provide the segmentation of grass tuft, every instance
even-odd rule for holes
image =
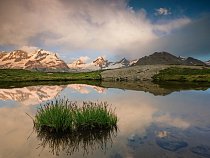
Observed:
[[[73,102],[68,100],[69,99],[56,99],[55,101],[51,101],[41,106],[38,110],[34,120],[34,125],[36,129],[36,130],[41,131],[41,130],[59,133],[71,132],[87,130],[111,129],[117,126],[117,121],[118,121],[117,117],[114,112],[109,106],[107,102],[83,102],[82,106],[79,106],[77,102]]]

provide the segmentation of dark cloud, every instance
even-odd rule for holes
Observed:
[[[200,19],[196,20],[192,22],[180,29],[175,31],[169,35],[162,37],[155,41],[153,41],[154,49],[170,51],[178,55],[187,56],[202,56],[209,55],[210,53],[210,15],[206,15]]]

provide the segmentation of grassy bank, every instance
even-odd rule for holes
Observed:
[[[191,82],[210,82],[210,69],[206,68],[204,69],[186,68],[175,67],[171,67],[160,71],[159,74],[154,75],[153,78],[154,81],[174,81]]]
[[[98,129],[112,129],[110,128],[116,127],[117,121],[117,117],[112,110],[108,105],[106,102],[95,103],[93,102],[83,102],[83,106],[79,106],[76,102],[71,102],[66,99],[60,99],[58,100],[49,102],[39,108],[34,120],[34,125],[36,129],[36,130],[40,131],[45,130],[54,132],[58,133],[62,133],[76,131],[82,131]]]
[[[41,72],[25,70],[17,69],[0,69],[0,82],[24,82],[43,81],[66,81],[85,80],[101,80],[100,71],[90,72],[72,73],[63,72],[51,73]]]

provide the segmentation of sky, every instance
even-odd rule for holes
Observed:
[[[59,57],[68,62],[81,57],[86,60],[92,60],[100,56],[112,61],[118,60],[124,57],[131,59],[137,59],[146,55],[149,55],[157,51],[166,51],[175,55],[186,57],[191,56],[205,61],[210,59],[210,0],[117,0],[0,0],[0,51],[11,51],[15,49],[27,49],[40,48],[57,53]]]

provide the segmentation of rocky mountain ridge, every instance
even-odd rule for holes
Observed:
[[[89,71],[105,69],[113,69],[127,67],[131,65],[131,62],[125,58],[121,59],[120,61],[114,62],[110,62],[104,58],[102,57],[98,57],[98,58],[92,61],[93,62],[86,63],[80,59],[75,60],[75,61],[70,64],[68,64],[68,65],[70,69],[74,69],[80,71]],[[133,60],[132,63],[134,62]]]
[[[143,57],[137,60],[133,60],[129,61],[128,59],[124,58],[120,60],[115,62],[111,62],[107,60],[103,57],[99,57],[91,62],[87,63],[80,58],[69,64],[66,63],[57,56],[57,54],[52,52],[41,49],[37,49],[30,52],[22,50],[15,50],[11,52],[0,52],[0,69],[25,69],[43,71],[67,72],[74,71],[91,71],[102,70],[122,68],[138,65],[176,65],[201,66],[205,66],[210,65],[210,61],[206,62],[201,61],[197,59],[190,57],[187,58],[175,56],[167,52],[156,52],[148,56]]]

